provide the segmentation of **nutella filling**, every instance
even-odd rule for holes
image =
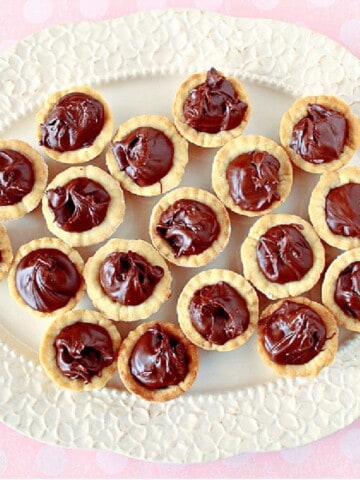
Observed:
[[[322,350],[326,340],[326,327],[320,315],[307,305],[301,304],[286,300],[276,311],[259,321],[259,327],[263,334],[264,347],[272,361],[278,364],[285,365],[302,365],[308,362],[318,355]]]
[[[263,235],[260,238],[257,245],[257,261],[260,269],[264,276],[271,282],[283,284],[289,282],[301,280],[313,265],[313,254],[312,249],[305,237],[301,232],[304,226],[297,224],[286,224],[273,226]]]
[[[348,128],[347,121],[341,113],[326,107],[316,104],[309,104],[307,110],[308,114],[297,123],[293,128],[290,146],[293,150],[305,160],[311,163],[318,164],[322,164],[339,158],[344,148],[348,135]]]
[[[240,125],[246,112],[248,105],[240,100],[237,93],[229,80],[219,74],[215,68],[211,68],[207,73],[206,81],[192,89],[183,105],[183,112],[186,124],[198,131],[213,134],[221,131],[233,129]]]
[[[124,305],[139,305],[149,298],[152,294],[154,289],[164,275],[163,267],[151,265],[143,256],[131,251],[126,252],[115,252],[108,255],[103,262],[100,268],[99,275],[101,286],[106,295],[114,301]]]
[[[247,328],[249,324],[249,313],[246,302],[242,296],[231,286],[225,282],[222,281],[215,284],[206,286],[196,291],[189,305],[189,311],[192,324],[197,331],[207,340],[218,345],[223,345],[228,341],[242,334]]]
[[[175,259],[183,255],[188,256],[201,253],[211,246],[218,236],[220,232],[220,227],[215,214],[211,208],[204,204],[194,200],[184,199],[180,199],[163,212],[160,217],[156,229],[157,233],[170,245],[174,253]]]
[[[252,152],[244,153],[240,155],[229,164],[226,172],[226,176],[229,187],[230,194],[234,202],[242,209],[252,211],[260,211],[269,208],[275,200],[277,201],[281,198],[277,191],[277,187],[279,183],[279,175],[280,163],[276,158],[267,152],[253,151]]]
[[[184,380],[188,373],[188,358],[185,345],[174,336],[170,334],[159,324],[156,324],[147,330],[137,341],[132,351],[129,361],[131,373],[139,383],[150,389],[157,389],[177,385]]]
[[[348,183],[332,189],[328,194],[325,201],[325,214],[326,222],[329,228],[334,234],[349,237],[355,237],[360,238],[360,211],[359,207],[360,203],[360,184],[354,183]]]
[[[360,320],[360,262],[353,262],[340,273],[337,279],[334,294],[334,299],[336,303],[345,314],[353,318]]]
[[[101,326],[96,324],[78,321],[80,322],[64,327],[56,337],[54,341],[54,345],[56,352],[56,363],[62,374],[72,380],[79,380],[87,384],[92,381],[93,376],[97,376],[101,377],[102,370],[112,364],[116,356],[113,349],[112,339],[106,329]]]
[[[71,232],[83,232],[91,229],[101,224],[105,218],[111,198],[105,189],[98,183],[86,177],[80,177],[72,180],[64,185],[46,191],[49,209],[53,212],[56,225],[66,231]]]
[[[49,313],[65,306],[76,294],[80,287],[82,282],[82,278],[73,262],[68,257],[68,256],[59,250],[51,248],[43,248],[32,251],[21,259],[16,269],[16,274],[15,278],[17,291],[25,303],[37,311]]]
[[[104,108],[101,102],[87,94],[78,92],[68,93],[57,101],[41,126],[41,139],[40,144],[53,150],[60,152],[66,152],[88,147],[92,145],[104,126],[105,118]]]
[[[22,200],[24,196],[31,192],[35,181],[32,163],[25,156],[18,152],[10,149],[0,150],[0,206],[14,205]]]
[[[123,140],[112,143],[112,150],[121,171],[125,171],[128,176],[138,185],[142,187],[152,185],[160,181],[169,171],[173,164],[174,149],[173,144],[169,138],[160,130],[150,127],[140,127],[130,132]]]

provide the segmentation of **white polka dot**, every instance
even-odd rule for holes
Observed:
[[[217,10],[221,8],[223,4],[223,1],[221,0],[195,0],[194,5],[196,7],[202,9]]]
[[[8,460],[6,455],[4,451],[2,450],[0,450],[0,475],[4,474],[6,471],[8,464]],[[3,478],[5,478],[4,476]]]
[[[356,19],[348,20],[343,23],[340,30],[340,39],[345,45],[349,47],[353,47],[360,44],[360,20]]]
[[[316,6],[321,7],[327,7],[335,3],[335,0],[309,0],[310,3]]]
[[[26,0],[23,7],[23,14],[26,20],[32,23],[39,24],[44,23],[52,16],[53,10],[53,4],[52,0]]]
[[[168,4],[167,5],[167,0],[151,0],[151,3],[147,0],[137,0],[136,3],[139,10],[151,9],[162,8],[166,8]]]
[[[124,470],[128,463],[127,457],[112,452],[100,450],[96,452],[96,462],[98,466],[104,473],[113,475],[118,474]]]
[[[103,0],[96,2],[90,2],[87,0],[80,0],[79,7],[80,11],[84,18],[91,19],[97,19],[103,17],[106,13],[108,9],[108,0]]]
[[[350,429],[344,433],[340,441],[340,445],[343,452],[345,456],[353,460],[360,461],[360,429]]]
[[[271,10],[275,8],[279,3],[279,0],[252,0],[253,5],[257,8],[261,10]]]
[[[41,447],[36,456],[36,463],[39,470],[42,474],[52,476],[57,476],[63,472],[66,466],[68,460],[66,451],[63,448],[48,446]]]
[[[299,464],[303,463],[308,459],[310,455],[313,450],[311,446],[310,445],[306,445],[301,447],[289,449],[282,450],[280,453],[283,459],[289,463],[295,464]]]

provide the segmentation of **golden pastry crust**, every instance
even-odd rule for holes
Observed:
[[[106,319],[101,313],[89,310],[74,310],[57,317],[49,326],[42,338],[39,353],[39,360],[45,372],[48,376],[57,386],[75,391],[87,391],[104,387],[113,376],[117,369],[117,359],[121,341],[120,335],[117,329],[110,320]],[[80,379],[71,379],[62,374],[58,366],[56,360],[56,350],[54,343],[56,336],[60,333],[62,329],[78,322],[85,322],[101,326],[107,331],[112,341],[114,354],[114,361],[108,366],[101,371],[101,376],[94,376],[90,382],[86,384]]]
[[[265,364],[272,368],[277,374],[289,377],[314,377],[318,375],[321,369],[333,362],[338,346],[338,330],[336,320],[330,311],[324,306],[305,297],[294,297],[296,298],[282,299],[275,303],[268,306],[261,314],[259,322],[257,348],[260,355]],[[325,325],[327,334],[325,344],[323,350],[311,360],[306,363],[301,365],[291,364],[278,364],[271,359],[264,347],[264,338],[263,331],[261,327],[261,321],[268,316],[275,312],[287,300],[300,304],[306,305],[316,312],[321,318]]]
[[[84,93],[96,99],[103,105],[104,111],[104,124],[102,130],[96,138],[91,146],[71,151],[59,152],[43,145],[42,146],[43,151],[52,159],[63,163],[72,164],[78,164],[87,162],[98,156],[106,147],[110,140],[113,133],[113,117],[109,106],[105,100],[98,92],[87,86],[82,85],[72,87],[52,93],[45,101],[42,107],[38,112],[36,116],[36,132],[39,143],[41,140],[41,125],[45,122],[48,115],[57,102],[64,96],[70,93]]]
[[[326,219],[326,213],[325,208],[326,202],[326,198],[330,191],[335,188],[350,183],[359,183],[360,173],[360,167],[354,166],[348,166],[338,171],[325,173],[320,179],[314,188],[311,195],[309,203],[309,216],[312,224],[320,238],[330,245],[342,250],[348,250],[353,248],[360,247],[360,238],[338,235],[333,233],[328,226]]]
[[[190,279],[183,289],[178,299],[177,306],[177,312],[179,324],[182,330],[188,339],[197,346],[206,350],[229,351],[239,347],[248,341],[256,329],[259,315],[259,304],[257,295],[255,290],[247,280],[239,274],[229,270],[219,269],[212,269],[201,272]],[[237,291],[246,302],[249,314],[249,324],[247,328],[243,333],[221,345],[217,344],[205,339],[192,324],[189,308],[192,299],[196,291],[207,286],[216,284],[221,281],[225,282]]]
[[[244,87],[238,79],[234,77],[226,76],[227,81],[230,81],[240,100],[247,104],[247,108],[244,116],[241,122],[237,127],[230,130],[224,130],[217,133],[210,133],[198,131],[187,124],[183,112],[183,106],[191,90],[206,81],[207,71],[190,75],[179,87],[175,95],[172,108],[175,125],[181,134],[190,142],[197,145],[208,148],[220,147],[230,140],[240,135],[247,125],[251,112],[250,102],[246,91]],[[219,74],[225,77],[224,74],[218,71]]]
[[[79,253],[60,239],[52,237],[45,237],[36,239],[22,245],[19,249],[16,254],[8,276],[8,287],[11,295],[19,304],[29,312],[34,315],[41,318],[49,318],[60,315],[68,311],[73,309],[80,300],[85,291],[85,282],[83,276],[84,262]],[[34,251],[42,248],[50,249],[54,249],[58,250],[67,256],[75,266],[81,278],[81,283],[79,288],[70,299],[66,305],[52,312],[43,312],[33,308],[25,302],[19,293],[16,284],[16,274],[19,263],[25,256]]]
[[[310,224],[299,216],[287,214],[267,214],[256,221],[249,231],[248,235],[241,247],[240,253],[243,266],[244,277],[251,282],[255,287],[271,299],[277,299],[296,296],[301,294],[311,289],[318,281],[325,265],[325,255],[324,248],[318,236]],[[313,265],[308,271],[300,280],[288,282],[283,284],[271,282],[264,276],[259,267],[257,259],[257,245],[261,236],[267,232],[271,227],[284,224],[299,224],[304,228],[301,232],[311,247],[313,252]]]
[[[119,165],[113,153],[111,146],[108,150],[106,156],[106,161],[108,169],[112,176],[118,180],[123,188],[134,194],[144,196],[154,196],[164,193],[178,185],[182,179],[188,160],[188,142],[179,134],[174,125],[167,117],[159,115],[141,115],[128,120],[119,127],[112,140],[112,143],[120,141],[134,130],[140,127],[151,127],[164,133],[172,143],[174,148],[173,165],[167,174],[159,181],[151,185],[145,186],[140,186],[124,171],[120,170]]]
[[[166,263],[159,253],[147,241],[139,240],[112,239],[97,251],[86,263],[84,273],[87,288],[87,292],[93,304],[109,318],[116,321],[124,321],[128,322],[138,320],[143,320],[159,310],[162,305],[171,295],[171,287],[172,277],[169,269]],[[106,257],[112,253],[117,252],[128,252],[129,250],[142,256],[153,266],[159,266],[163,268],[164,274],[155,287],[150,297],[138,305],[123,305],[111,299],[102,289],[99,279],[99,274],[101,266]]]
[[[42,200],[42,211],[46,221],[47,226],[51,233],[63,240],[71,246],[86,246],[95,244],[103,241],[111,236],[123,220],[125,212],[125,204],[123,192],[117,181],[110,175],[100,168],[93,166],[69,167],[57,175],[48,186],[47,190],[54,189],[62,186],[74,179],[84,177],[93,180],[102,186],[111,197],[107,212],[103,222],[89,230],[82,232],[72,232],[66,231],[56,225],[53,213],[49,207],[46,191]]]
[[[40,202],[46,186],[48,178],[48,168],[44,160],[39,153],[28,144],[19,140],[8,140],[2,139],[0,142],[0,150],[13,150],[21,154],[30,161],[33,169],[34,179],[34,184],[31,191],[26,195],[22,199],[20,202],[10,205],[0,206],[0,221],[14,220],[22,217],[37,207]]]
[[[272,140],[262,136],[256,135],[246,135],[234,139],[225,144],[217,153],[214,159],[212,171],[212,185],[216,194],[226,207],[238,214],[251,217],[263,215],[272,211],[278,207],[285,201],[289,194],[292,186],[293,176],[291,163],[285,150]],[[230,193],[229,184],[226,177],[229,164],[240,155],[251,151],[267,152],[276,158],[280,164],[280,168],[278,174],[279,182],[277,189],[280,199],[273,202],[268,208],[257,211],[245,210],[235,203]]]
[[[163,402],[168,401],[180,396],[188,390],[194,382],[198,372],[199,364],[199,360],[197,348],[187,339],[179,327],[173,324],[160,321],[155,321],[142,324],[135,329],[129,332],[128,336],[123,341],[119,352],[118,363],[118,368],[121,380],[129,391],[141,397],[146,400],[156,402]],[[160,324],[166,332],[181,342],[185,346],[188,358],[188,373],[184,380],[177,385],[171,386],[165,388],[151,389],[142,385],[135,379],[131,373],[129,365],[129,360],[134,347],[139,338],[149,329],[157,324]]]
[[[280,125],[280,139],[281,143],[288,153],[293,163],[301,169],[311,173],[322,173],[337,170],[342,167],[350,161],[354,154],[356,149],[360,146],[360,124],[358,119],[351,111],[349,106],[337,97],[321,95],[322,96],[311,96],[298,99],[283,116]],[[336,111],[343,115],[347,121],[348,127],[348,138],[341,154],[339,158],[329,162],[325,162],[321,164],[314,164],[305,160],[290,147],[292,132],[295,125],[303,118],[307,115],[307,108],[309,104],[318,104]]]
[[[351,331],[360,332],[360,320],[349,315],[337,304],[334,298],[334,295],[338,278],[341,273],[351,264],[355,262],[360,262],[360,248],[356,248],[345,252],[336,258],[335,258],[328,268],[325,275],[322,286],[322,303],[333,313],[337,320],[339,325]]]
[[[13,259],[13,255],[11,242],[5,226],[0,223],[0,281],[4,279],[8,272],[11,266]]]
[[[162,197],[158,203],[153,208],[150,219],[150,228],[149,230],[151,239],[154,246],[166,260],[176,265],[184,267],[198,267],[206,265],[224,250],[229,240],[231,229],[230,219],[226,209],[222,203],[212,194],[206,190],[190,187],[183,187],[172,191]],[[198,254],[188,255],[183,255],[176,258],[171,247],[168,242],[159,235],[155,229],[161,214],[177,201],[183,199],[194,200],[206,205],[214,212],[220,228],[220,232],[217,238],[210,247]]]

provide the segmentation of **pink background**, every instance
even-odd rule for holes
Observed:
[[[25,437],[0,423],[0,477],[5,478],[157,478],[230,478],[360,478],[360,418],[351,425],[336,434],[303,447],[272,453],[255,453],[243,454],[229,459],[198,465],[175,465],[157,464],[131,459],[115,453],[103,451],[72,450],[47,445]],[[58,23],[112,18],[153,8],[189,7],[202,8],[233,16],[268,18],[292,22],[325,34],[345,46],[360,59],[360,0],[139,0],[0,0],[0,54],[25,36],[43,28]]]

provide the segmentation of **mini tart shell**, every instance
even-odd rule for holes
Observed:
[[[117,358],[121,340],[120,334],[115,326],[99,312],[88,310],[74,310],[58,317],[49,325],[42,338],[40,345],[39,356],[40,362],[45,372],[48,376],[57,386],[75,391],[85,391],[102,388],[113,376],[117,369]],[[54,346],[55,339],[62,329],[78,322],[82,322],[91,323],[103,327],[108,333],[112,340],[114,353],[114,360],[112,364],[103,369],[100,376],[94,376],[91,381],[87,384],[78,379],[72,380],[64,375],[59,368],[56,361],[56,350]]]
[[[118,362],[118,368],[121,380],[129,391],[141,397],[146,400],[154,402],[163,402],[168,401],[180,396],[188,390],[196,379],[199,367],[199,360],[197,348],[187,339],[181,330],[177,325],[160,321],[145,322],[135,329],[129,332],[128,336],[122,342],[119,353]],[[177,385],[171,386],[165,388],[153,389],[148,388],[138,382],[131,373],[129,362],[135,344],[142,335],[156,324],[160,324],[167,333],[177,338],[185,346],[188,357],[188,373],[184,380]]]
[[[91,257],[86,262],[84,273],[87,288],[87,292],[94,306],[104,313],[107,317],[117,321],[132,321],[145,319],[154,313],[158,311],[161,306],[171,295],[171,287],[172,277],[169,269],[165,261],[152,245],[145,241],[141,240],[111,239]],[[100,267],[107,256],[115,252],[127,252],[130,250],[144,257],[150,264],[163,267],[164,275],[155,287],[150,297],[138,305],[123,305],[111,299],[103,290],[99,281]]]
[[[281,143],[288,153],[289,157],[296,166],[305,171],[312,173],[323,173],[329,171],[337,170],[345,165],[350,161],[356,150],[360,145],[360,124],[358,119],[351,111],[349,106],[337,97],[321,95],[322,96],[311,96],[298,99],[283,116],[280,125],[280,139]],[[318,104],[338,112],[344,116],[347,121],[348,127],[348,137],[343,150],[339,158],[331,161],[320,164],[314,164],[305,160],[293,150],[290,146],[293,128],[301,119],[307,116],[307,108],[309,104]]]
[[[5,226],[0,223],[0,256],[1,254],[0,263],[0,281],[4,279],[8,272],[11,266],[13,259],[13,255],[11,243],[10,239]]]
[[[101,153],[106,147],[110,140],[113,133],[113,117],[109,106],[102,96],[90,87],[81,85],[83,86],[75,86],[52,93],[44,102],[43,106],[38,112],[36,116],[36,133],[39,143],[41,140],[41,126],[46,120],[48,115],[58,101],[64,96],[70,93],[84,93],[96,99],[103,105],[104,111],[104,124],[102,130],[96,138],[91,146],[70,151],[60,152],[43,145],[41,146],[44,152],[52,159],[62,163],[73,164],[79,164],[87,162],[93,159]]]
[[[304,364],[300,365],[284,365],[274,362],[269,356],[264,347],[264,339],[263,330],[259,324],[258,335],[257,349],[264,363],[273,369],[279,375],[290,377],[316,377],[322,368],[332,363],[338,348],[338,330],[336,320],[330,311],[324,306],[305,297],[294,297],[296,298],[282,299],[275,303],[268,306],[261,314],[259,322],[264,318],[275,312],[287,300],[300,304],[307,305],[319,315],[324,322],[327,332],[326,339],[323,350],[311,360]]]
[[[239,274],[229,270],[220,269],[204,270],[190,279],[183,289],[178,299],[177,308],[178,321],[182,330],[188,339],[197,346],[206,350],[229,351],[239,347],[245,343],[251,337],[255,330],[257,325],[259,314],[259,304],[257,295],[255,290],[247,280]],[[247,328],[243,333],[221,345],[217,344],[205,339],[197,330],[192,323],[189,310],[190,303],[196,291],[204,287],[217,284],[222,281],[225,282],[237,291],[246,302],[249,313],[249,324]]]
[[[83,177],[91,179],[101,185],[111,197],[106,215],[102,223],[89,230],[82,232],[68,232],[57,226],[54,220],[54,216],[52,211],[49,207],[46,192],[43,196],[42,203],[42,211],[45,218],[48,229],[59,238],[63,240],[71,246],[86,246],[95,244],[103,241],[111,236],[123,220],[125,212],[125,204],[123,192],[117,181],[110,175],[100,168],[93,166],[81,166],[79,167],[70,167],[58,174],[48,185],[47,190],[54,189],[62,186],[74,179]]]
[[[112,140],[112,143],[120,141],[137,128],[142,127],[151,127],[164,133],[172,143],[174,148],[173,164],[170,170],[160,181],[148,186],[140,186],[124,171],[120,170],[118,163],[112,151],[111,144],[106,155],[106,164],[112,176],[118,180],[123,188],[134,194],[144,196],[153,196],[161,194],[177,186],[182,179],[188,160],[188,144],[184,138],[179,134],[174,125],[167,117],[159,115],[143,115],[129,119],[118,128]]]
[[[80,300],[85,291],[85,282],[83,277],[84,263],[83,259],[77,251],[58,238],[50,237],[44,237],[42,238],[36,239],[22,245],[19,249],[16,254],[8,276],[8,287],[11,295],[19,304],[29,312],[34,315],[41,318],[48,318],[60,315],[68,311],[73,309]],[[19,293],[16,286],[16,271],[21,260],[30,253],[42,248],[49,248],[58,250],[66,255],[76,267],[81,278],[81,283],[78,290],[64,307],[58,309],[51,312],[43,312],[32,308],[25,302]]]
[[[359,320],[348,315],[343,311],[335,301],[334,296],[339,275],[351,264],[355,262],[360,262],[360,248],[356,248],[345,252],[336,258],[335,258],[328,268],[325,275],[322,286],[322,302],[335,316],[339,325],[351,331],[360,332],[360,320]]]
[[[322,175],[312,192],[309,203],[309,215],[311,222],[317,233],[326,243],[341,250],[349,250],[353,248],[360,247],[360,238],[338,235],[334,234],[330,229],[326,221],[326,213],[325,208],[326,202],[326,198],[330,191],[335,188],[350,183],[360,183],[360,167],[354,166],[348,166],[338,171],[326,173]]]
[[[162,197],[158,203],[153,208],[150,218],[150,236],[154,246],[166,260],[176,265],[184,267],[199,267],[207,264],[223,251],[229,241],[231,230],[231,226],[229,216],[225,207],[215,196],[206,190],[190,187],[183,187],[172,191]],[[161,214],[177,201],[182,199],[194,200],[204,204],[210,208],[214,212],[220,228],[219,234],[217,238],[210,247],[200,253],[187,256],[185,255],[175,258],[173,251],[168,242],[159,235],[155,229]]]
[[[19,140],[0,140],[0,150],[13,150],[21,154],[31,162],[34,175],[34,184],[32,189],[28,194],[24,196],[20,202],[10,205],[0,206],[0,221],[14,220],[22,217],[37,207],[40,202],[46,186],[48,178],[48,167],[44,160],[39,153],[28,144]]]
[[[240,81],[234,77],[226,76],[218,70],[218,74],[224,76],[232,85],[237,93],[240,100],[247,104],[247,108],[241,123],[236,127],[230,130],[223,130],[217,133],[210,133],[198,131],[187,124],[183,112],[183,106],[191,90],[206,81],[207,76],[207,72],[196,73],[188,77],[179,87],[174,97],[172,109],[175,125],[181,134],[190,142],[199,146],[210,148],[220,147],[230,140],[240,135],[247,125],[251,112],[250,102],[246,91]]]
[[[292,186],[293,178],[293,173],[291,163],[285,150],[275,142],[265,137],[256,135],[246,135],[234,139],[225,144],[217,153],[214,159],[212,171],[212,185],[215,192],[219,199],[224,203],[226,207],[238,214],[253,217],[263,215],[277,208],[285,201],[289,194]],[[279,181],[277,188],[277,192],[281,198],[277,201],[274,201],[268,208],[257,211],[245,210],[235,203],[231,195],[228,181],[227,180],[227,170],[230,163],[240,155],[251,151],[267,152],[276,158],[280,164],[280,168],[278,173]]]
[[[299,216],[287,214],[269,214],[258,219],[249,231],[248,235],[241,247],[240,253],[243,266],[244,277],[251,282],[253,286],[262,292],[270,299],[277,299],[297,296],[311,289],[318,281],[325,265],[325,253],[324,248],[318,236],[310,224]],[[313,264],[309,271],[305,274],[301,280],[288,282],[283,284],[271,282],[264,276],[259,267],[257,259],[257,245],[260,237],[268,231],[271,227],[284,224],[299,224],[303,226],[302,234],[312,248],[313,254]]]

